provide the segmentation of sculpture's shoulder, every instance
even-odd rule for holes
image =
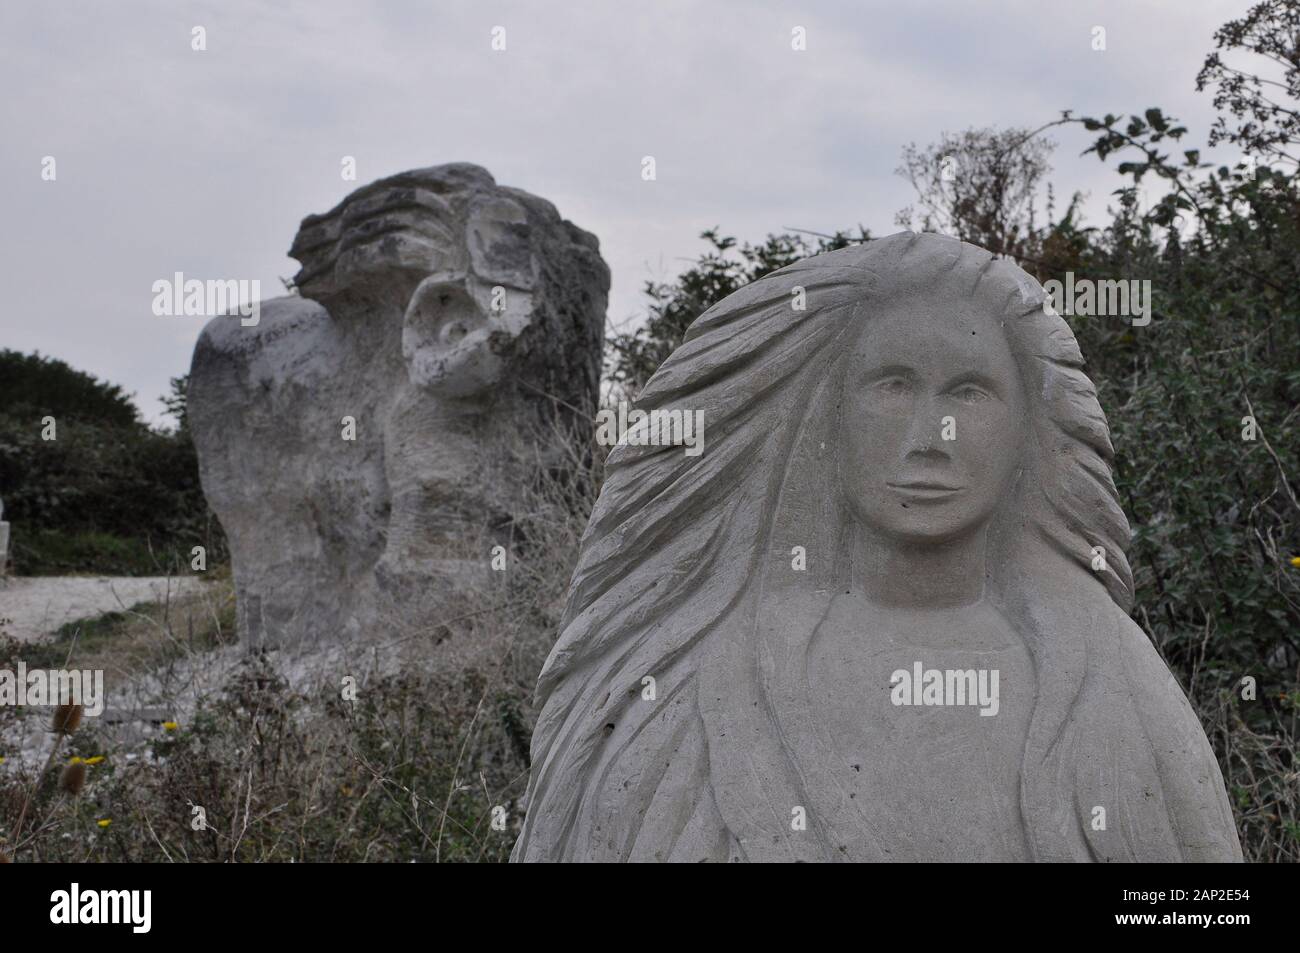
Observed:
[[[252,407],[283,411],[280,400],[298,400],[288,394],[321,395],[347,377],[342,372],[338,335],[328,311],[316,302],[296,296],[286,296],[261,303],[257,324],[244,325],[237,314],[213,317],[200,334],[192,358],[189,387],[191,421],[199,441],[207,442],[209,430],[224,432],[223,420],[233,415],[245,416]]]
[[[292,353],[308,353],[315,343],[314,339],[329,321],[329,314],[320,303],[292,294],[260,303],[256,324],[245,324],[238,315],[220,315],[210,319],[199,336],[194,355],[192,373],[200,375],[225,362],[248,363],[257,356],[275,350],[284,352],[281,361],[292,360]]]
[[[1183,689],[1141,628],[1117,606],[1108,620],[1120,644],[1121,664],[1127,686],[1155,758],[1163,795],[1185,860],[1207,862],[1242,861],[1242,853],[1220,767],[1205,732]]]

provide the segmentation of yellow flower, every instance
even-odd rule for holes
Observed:
[[[105,818],[97,820],[96,824],[102,829],[107,829],[110,825],[112,823],[111,819]]]
[[[162,727],[167,731],[171,732],[177,730],[179,726],[176,721],[168,721],[162,723]]]
[[[83,759],[78,756],[73,756],[68,763],[70,765],[74,765],[82,763]]]
[[[1300,556],[1293,556],[1290,561],[1290,565],[1295,568],[1300,568]]]
[[[84,763],[88,765],[95,765],[100,763],[105,760],[105,756],[94,756],[90,758],[84,759]]]

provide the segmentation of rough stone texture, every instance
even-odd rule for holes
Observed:
[[[483,583],[491,542],[510,543],[511,519],[539,468],[552,464],[556,426],[589,427],[597,396],[609,276],[595,237],[561,218],[549,201],[500,185],[481,167],[458,163],[403,173],[358,189],[329,213],[306,217],[289,253],[303,265],[294,282],[300,294],[263,302],[258,325],[245,327],[237,316],[213,318],[197,342],[191,373],[189,411],[205,493],[230,539],[242,637],[251,645],[284,645],[361,634],[392,619],[417,626],[448,586]],[[344,416],[355,419],[355,440],[343,440]]]
[[[1240,861],[1240,847],[1215,754],[1177,682],[1128,613],[1133,583],[1124,553],[1130,533],[1111,478],[1108,427],[1070,327],[1045,305],[1042,287],[1015,265],[955,239],[905,233],[798,262],[740,290],[702,315],[639,397],[642,410],[703,411],[708,435],[698,458],[671,447],[620,445],[612,452],[573,577],[559,638],[540,677],[527,813],[515,860]],[[806,289],[807,311],[790,306],[795,288]]]

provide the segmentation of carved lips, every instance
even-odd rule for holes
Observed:
[[[933,480],[916,480],[912,481],[888,482],[889,487],[900,494],[914,500],[925,502],[938,502],[952,498],[963,491],[964,487]]]

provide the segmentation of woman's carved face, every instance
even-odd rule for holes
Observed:
[[[843,426],[842,481],[850,508],[862,526],[909,543],[940,542],[966,534],[988,520],[1004,492],[1008,491],[1021,460],[1022,445],[1029,425],[1019,373],[998,317],[931,297],[914,296],[869,319],[854,349],[846,378]]]

